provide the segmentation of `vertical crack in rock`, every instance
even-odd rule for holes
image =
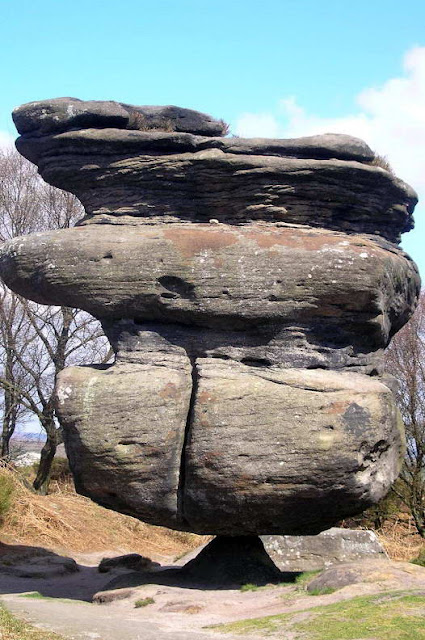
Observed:
[[[191,366],[192,388],[188,411],[186,422],[181,456],[179,480],[177,498],[177,514],[185,524],[188,524],[185,517],[184,510],[184,496],[186,477],[187,449],[189,442],[192,424],[194,415],[196,398],[199,384],[199,375],[195,357],[189,356]]]

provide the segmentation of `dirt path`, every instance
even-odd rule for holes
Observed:
[[[321,596],[309,596],[294,591],[294,587],[272,587],[254,592],[244,593],[238,590],[204,590],[148,585],[136,590],[129,598],[105,604],[94,604],[86,602],[56,599],[29,599],[17,594],[2,595],[2,599],[8,609],[18,617],[42,628],[59,633],[70,640],[188,640],[240,640],[242,636],[235,636],[205,629],[208,625],[234,621],[240,619],[307,610],[320,605],[349,599],[355,596],[376,593],[382,590],[382,586],[361,584],[345,588],[332,594]],[[138,609],[134,605],[136,599],[154,598],[154,604]],[[250,636],[250,640],[263,640],[264,636]]]
[[[205,626],[247,618],[308,609],[318,605],[352,597],[356,593],[349,589],[338,595],[314,597],[304,595],[294,596],[293,587],[279,587],[244,593],[238,590],[213,590],[207,591],[177,587],[159,587],[152,584],[136,590],[129,598],[105,604],[93,604],[86,602],[55,599],[29,599],[17,594],[4,595],[2,599],[9,610],[19,618],[24,619],[39,627],[60,633],[71,640],[149,640],[218,640],[240,640],[241,636],[224,635],[204,628]],[[154,598],[154,604],[137,610],[134,605],[135,599]],[[367,590],[372,593],[377,590],[372,586]],[[61,592],[66,591],[62,585]]]
[[[374,582],[370,577],[359,583],[346,586],[326,595],[311,596],[298,585],[285,585],[269,586],[253,591],[242,591],[238,589],[202,589],[185,585],[155,584],[155,573],[151,574],[152,583],[115,591],[104,591],[106,585],[119,575],[126,576],[125,572],[121,571],[105,574],[99,573],[96,566],[81,565],[78,572],[47,578],[21,578],[0,574],[0,593],[7,608],[18,617],[26,620],[37,626],[59,633],[71,640],[180,640],[240,640],[241,636],[224,635],[205,627],[211,625],[276,614],[306,611],[315,607],[350,599],[356,596],[378,593],[384,591],[425,587],[424,574],[412,565],[379,562],[374,569]],[[106,602],[99,604],[90,603],[94,595],[99,592],[107,593]],[[26,598],[21,594],[37,590],[44,598]],[[136,608],[136,600],[153,599],[148,606]],[[114,600],[117,593],[126,597]],[[251,640],[260,640],[260,637],[250,636]]]
[[[189,620],[186,627],[179,630],[173,625],[161,626],[140,617],[137,610],[125,610],[114,607],[95,605],[79,602],[66,602],[58,600],[33,600],[11,596],[3,596],[3,600],[9,610],[19,618],[24,619],[39,627],[59,633],[72,640],[150,640],[211,640],[212,633],[203,633],[198,630],[191,630]],[[218,639],[224,636],[213,633],[213,637]],[[230,636],[226,635],[226,640],[231,640]]]

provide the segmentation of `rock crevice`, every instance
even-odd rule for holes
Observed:
[[[191,527],[185,516],[186,473],[188,447],[191,439],[191,433],[199,385],[199,375],[195,358],[191,358],[192,376],[192,381],[191,394],[187,416],[181,453],[179,481],[177,499],[177,510],[179,518],[190,531]]]

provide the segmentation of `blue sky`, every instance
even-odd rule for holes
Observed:
[[[328,131],[341,131],[364,137],[377,151],[388,156],[397,173],[415,187],[424,202],[416,210],[417,229],[403,242],[425,274],[425,256],[422,247],[425,235],[425,2],[417,0],[359,0],[349,3],[338,0],[155,0],[102,0],[37,0],[0,0],[0,51],[2,63],[0,74],[0,141],[16,135],[9,115],[15,105],[34,100],[67,95],[88,99],[112,99],[138,104],[175,104],[205,111],[230,123],[233,132],[242,135],[289,136]]]

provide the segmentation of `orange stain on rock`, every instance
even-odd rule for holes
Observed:
[[[326,407],[323,408],[323,412],[329,414],[335,415],[340,414],[342,415],[348,407],[350,403],[350,401],[339,401],[332,403]]]
[[[357,237],[354,238],[346,234],[311,230],[306,231],[298,229],[284,228],[277,228],[279,229],[267,230],[260,229],[256,230],[243,231],[243,237],[256,243],[259,248],[266,249],[273,247],[281,246],[290,249],[298,249],[306,251],[319,251],[328,248],[339,248],[343,251],[347,248],[350,252],[359,253],[363,251],[370,251],[373,256],[374,252],[381,250],[371,241]]]
[[[192,257],[204,251],[217,251],[233,245],[238,242],[238,234],[232,231],[218,228],[201,228],[197,227],[184,229],[180,228],[172,228],[164,230],[163,236],[173,244],[180,252],[184,256],[188,258]]]
[[[173,397],[176,395],[177,387],[174,383],[168,382],[165,386],[159,393],[159,397],[166,398]]]
[[[326,246],[339,244],[344,238],[340,235],[335,235],[330,233],[316,232],[302,232],[298,229],[296,230],[284,228],[280,228],[275,230],[257,230],[244,233],[245,237],[255,242],[258,247],[266,249],[276,246],[281,246],[289,248],[297,248],[309,251],[317,251]]]
[[[214,400],[214,396],[210,393],[207,391],[202,391],[197,396],[200,403],[209,402],[213,401]]]

